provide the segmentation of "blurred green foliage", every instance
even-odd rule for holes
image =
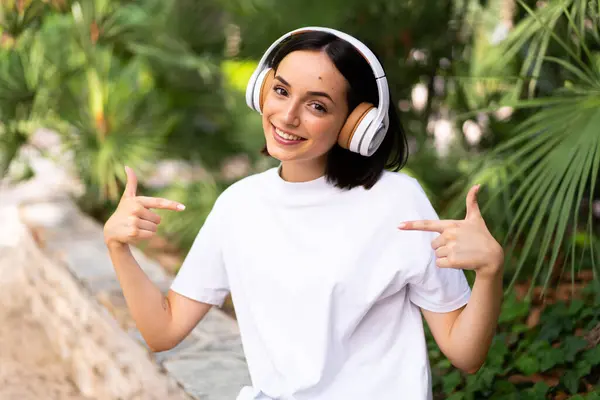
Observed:
[[[290,0],[283,3],[272,0],[20,0],[0,4],[0,173],[4,175],[40,126],[59,132],[66,156],[87,190],[79,200],[83,209],[102,220],[112,212],[124,185],[123,165],[130,165],[141,177],[141,190],[150,195],[174,196],[189,207],[185,214],[166,215],[160,231],[185,249],[189,246],[220,191],[242,176],[268,168],[276,163],[258,154],[264,142],[259,116],[249,110],[244,101],[245,84],[262,52],[280,35],[299,26],[322,25],[343,30],[364,40],[380,56],[409,137],[411,156],[404,172],[418,178],[442,218],[463,218],[466,192],[475,183],[484,184],[479,198],[489,229],[507,248],[507,290],[522,279],[548,288],[567,272],[574,276],[582,268],[591,268],[598,277],[598,203],[600,72],[600,45],[598,0],[555,0],[544,2],[517,0],[326,1]],[[187,172],[177,171],[166,184],[150,183],[165,161],[183,163]]]

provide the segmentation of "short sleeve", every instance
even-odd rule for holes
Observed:
[[[428,257],[422,259],[429,260],[423,265],[419,266],[418,271],[409,282],[408,291],[410,301],[421,308],[435,312],[448,312],[453,311],[465,305],[470,298],[471,290],[463,271],[459,269],[437,267],[435,251],[431,248],[431,241],[440,235],[436,233],[424,232],[427,234],[422,236],[428,243],[418,247],[428,249]],[[416,195],[419,219],[438,220],[438,216],[420,185],[416,184],[418,188]]]
[[[470,297],[471,291],[463,271],[461,270],[449,268],[439,268],[435,263],[435,254],[431,259],[418,279],[414,283],[410,283],[408,292],[411,302],[424,309],[435,312],[448,312],[453,311],[467,304]]]
[[[171,286],[171,290],[184,296],[200,302],[221,306],[229,292],[229,287],[227,275],[222,255],[221,228],[224,222],[217,206],[218,200],[197,235],[182,265]]]

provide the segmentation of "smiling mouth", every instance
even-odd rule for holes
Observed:
[[[306,139],[296,135],[290,134],[281,130],[273,125],[274,130],[275,134],[276,137],[283,140],[287,142],[300,142],[306,140]]]

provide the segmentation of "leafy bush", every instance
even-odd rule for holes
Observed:
[[[435,398],[452,400],[489,399],[493,400],[566,398],[570,395],[581,394],[571,399],[600,399],[600,348],[593,338],[585,337],[600,325],[600,290],[598,282],[588,284],[575,298],[567,302],[561,301],[543,306],[538,323],[532,327],[531,316],[541,308],[530,301],[518,299],[515,293],[507,297],[504,302],[497,331],[485,364],[476,374],[467,375],[454,368],[441,352],[428,331],[428,345],[432,369]]]

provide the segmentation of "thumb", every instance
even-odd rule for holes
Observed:
[[[472,187],[469,191],[466,198],[466,218],[464,219],[471,220],[481,218],[481,214],[479,206],[477,200],[477,194],[479,190],[481,185],[478,184]]]
[[[127,166],[125,166],[125,170],[127,178],[126,186],[124,192],[123,197],[134,197],[136,196],[137,186],[137,178],[133,170]]]

